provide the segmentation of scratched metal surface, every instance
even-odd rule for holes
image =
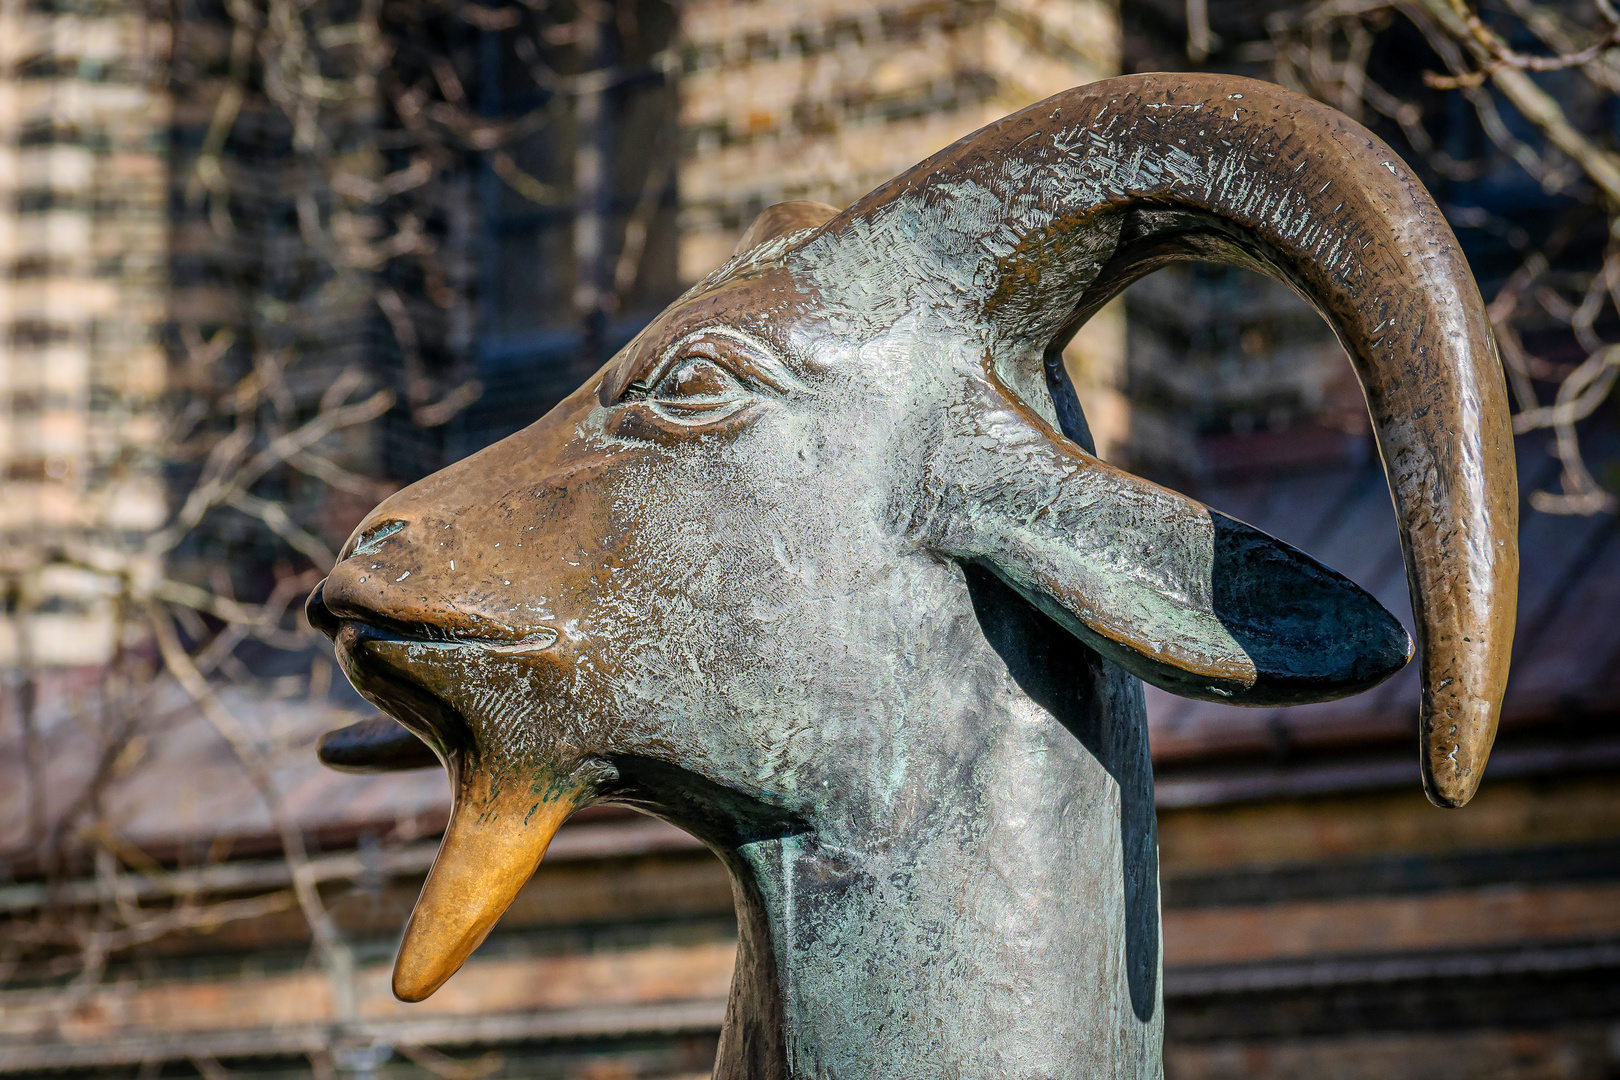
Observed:
[[[358,690],[420,735],[446,763],[458,799],[441,853],[401,944],[394,991],[410,1001],[431,994],[483,938],[571,808],[605,800],[644,808],[703,838],[731,868],[739,912],[740,955],[717,1077],[1158,1076],[1162,1017],[1152,781],[1140,677],[1182,695],[1261,706],[1336,697],[1372,686],[1402,667],[1410,645],[1398,622],[1361,588],[1282,542],[1091,458],[1079,406],[1047,357],[1118,288],[1170,258],[1219,258],[1279,274],[1318,304],[1357,361],[1398,504],[1422,645],[1426,780],[1437,801],[1465,802],[1479,779],[1501,696],[1513,610],[1516,498],[1503,386],[1477,293],[1440,213],[1391,152],[1339,113],[1268,85],[1214,76],[1150,75],[1067,92],[980,131],[814,228],[755,230],[757,244],[689,291],[578,392],[530,428],[390,498],[363,523],[309,606]]]

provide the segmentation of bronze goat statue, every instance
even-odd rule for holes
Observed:
[[[407,1001],[432,994],[483,940],[572,810],[599,801],[632,806],[673,822],[708,843],[732,872],[741,942],[717,1078],[1142,1077],[1159,1076],[1163,1021],[1155,823],[1141,679],[1181,695],[1255,706],[1325,700],[1373,687],[1406,664],[1413,646],[1399,623],[1355,584],[1277,539],[1097,460],[1059,351],[1083,322],[1135,279],[1177,258],[1232,263],[1278,276],[1315,304],[1338,332],[1363,385],[1398,513],[1422,661],[1421,776],[1433,802],[1461,806],[1480,783],[1506,678],[1516,596],[1516,486],[1504,382],[1480,296],[1449,227],[1410,169],[1376,137],[1336,111],[1268,84],[1221,76],[1155,74],[1115,79],[1059,94],[972,134],[842,211],[803,202],[768,209],[731,260],[681,297],[579,390],[530,427],[390,497],[364,521],[308,607],[357,689],[415,735],[381,719],[327,737],[322,757],[341,768],[401,768],[442,760],[456,795],[453,817],[398,954],[393,987]]]

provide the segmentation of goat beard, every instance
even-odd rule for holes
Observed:
[[[455,973],[484,940],[538,866],[559,826],[589,798],[592,785],[585,778],[556,769],[495,774],[476,767],[466,769],[457,786],[455,805],[438,854],[404,932],[393,973],[393,993],[402,1001],[415,1002],[427,998]]]

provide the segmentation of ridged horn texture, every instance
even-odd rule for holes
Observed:
[[[1479,292],[1453,234],[1429,194],[1397,155],[1366,129],[1332,108],[1269,84],[1219,75],[1158,73],[1113,79],[1059,94],[969,136],[875,191],[828,224],[823,236],[835,244],[902,229],[921,294],[969,306],[999,355],[1051,354],[1099,307],[1133,280],[1173,260],[1200,259],[1247,266],[1287,281],[1328,319],[1350,355],[1366,396],[1397,511],[1421,657],[1420,747],[1425,789],[1433,803],[1450,807],[1467,803],[1480,781],[1493,739],[1508,671],[1517,589],[1517,486],[1504,378]]]

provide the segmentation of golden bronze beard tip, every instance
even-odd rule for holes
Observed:
[[[520,796],[458,798],[437,857],[410,918],[393,968],[392,987],[395,997],[408,1002],[423,1001],[454,975],[484,940],[538,866],[557,829],[578,806],[583,792],[572,791],[544,801],[525,789]]]

